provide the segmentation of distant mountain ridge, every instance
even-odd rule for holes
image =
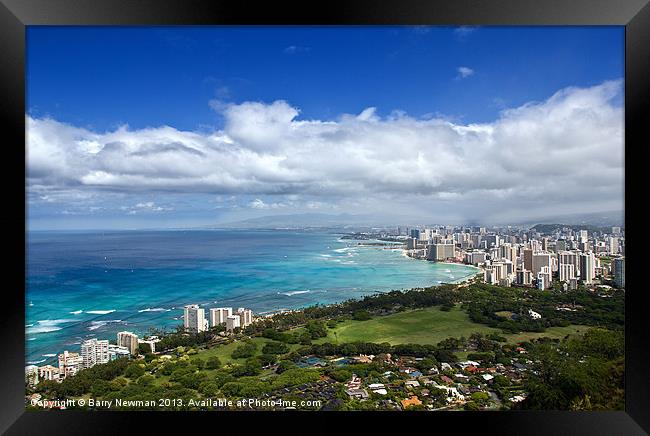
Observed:
[[[428,224],[446,224],[469,225],[471,223],[446,223],[426,217],[415,219],[411,216],[388,215],[342,213],[338,214],[314,213],[269,215],[207,226],[209,228],[249,228],[253,229],[301,228],[348,227],[379,227],[412,226]],[[588,227],[601,228],[615,226],[623,226],[624,216],[622,211],[609,211],[596,213],[559,215],[527,220],[520,220],[514,219],[510,222],[501,223],[508,225],[520,225],[528,227],[539,225],[547,225],[565,227],[576,226],[589,231]],[[486,225],[480,223],[472,222],[471,225]]]

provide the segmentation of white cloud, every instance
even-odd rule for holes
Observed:
[[[165,206],[161,206],[152,201],[148,201],[146,202],[140,202],[134,205],[130,206],[122,206],[118,209],[125,212],[130,215],[134,215],[140,212],[160,212],[173,211],[174,209],[173,207]]]
[[[218,106],[225,120],[224,129],[210,133],[182,131],[166,126],[135,130],[125,126],[102,134],[46,118],[27,117],[27,155],[30,202],[58,201],[66,204],[77,195],[95,196],[106,192],[123,195],[158,193],[163,199],[166,194],[246,195],[254,198],[248,208],[263,209],[301,207],[314,208],[332,204],[374,206],[379,210],[406,208],[454,209],[467,216],[546,207],[554,210],[621,207],[623,199],[623,111],[611,101],[622,92],[622,81],[613,81],[589,88],[567,88],[542,101],[504,110],[495,122],[479,124],[462,124],[439,118],[417,119],[399,111],[380,118],[372,107],[356,115],[344,114],[334,121],[299,119],[300,110],[281,100],[272,103],[250,102]],[[172,206],[139,200],[127,211],[161,211]],[[269,201],[265,196],[277,196],[278,201]]]
[[[294,45],[292,45],[287,47],[282,51],[286,54],[295,54],[303,52],[308,52],[312,49],[309,47]]]
[[[468,67],[467,67],[462,66],[457,68],[458,76],[458,77],[463,78],[465,78],[470,76],[474,74],[475,72],[474,70]]]

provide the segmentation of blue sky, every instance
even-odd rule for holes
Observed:
[[[206,173],[180,184],[169,183],[169,172],[181,171],[170,178],[178,180],[182,170],[165,168],[145,176],[159,181],[139,190],[125,187],[130,183],[113,183],[117,176],[146,177],[130,168],[117,169],[98,157],[109,154],[103,134],[123,144],[131,144],[131,139],[111,134],[125,129],[137,137],[145,129],[174,128],[168,139],[160,132],[139,145],[162,160],[152,157],[151,166],[160,169],[171,144],[210,148],[179,135],[179,131],[211,139],[214,135],[239,150],[245,149],[266,161],[301,153],[298,143],[289,144],[290,131],[301,128],[302,142],[319,141],[327,123],[350,127],[345,115],[357,116],[374,107],[357,121],[377,124],[388,138],[410,125],[416,135],[422,120],[446,121],[456,126],[491,125],[516,109],[546,102],[555,94],[567,88],[591,89],[602,97],[589,102],[621,109],[624,68],[624,27],[378,27],[29,27],[27,31],[27,116],[42,130],[45,121],[59,124],[46,126],[58,133],[68,129],[83,129],[64,137],[97,147],[87,156],[75,156],[89,166],[84,174],[59,173],[54,164],[31,168],[31,216],[37,228],[84,225],[99,226],[196,225],[271,213],[304,212],[307,204],[333,206],[320,208],[322,212],[347,212],[359,207],[344,190],[326,183],[314,184],[297,173],[287,174],[284,162],[265,180],[242,170],[216,181]],[[431,204],[479,190],[479,185],[467,190],[442,179],[423,184],[421,195],[430,195]],[[446,154],[438,142],[453,141],[440,132],[411,151],[413,158],[430,153]],[[378,207],[400,194],[405,179],[395,176],[382,192],[372,192]],[[122,149],[122,161],[141,155],[144,150]],[[268,128],[252,139],[245,132],[261,123]],[[610,208],[619,192],[603,204],[590,203],[587,209]],[[406,211],[411,215],[437,217],[434,206],[430,210]],[[187,164],[193,166],[205,162],[218,166],[226,159],[222,156]],[[618,92],[597,92],[604,83],[617,83]],[[276,189],[261,188],[250,180],[278,183]],[[262,148],[265,136],[284,146]],[[397,139],[385,145],[399,154],[402,149]],[[59,155],[73,152],[61,140]],[[620,153],[621,141],[608,145],[613,152]],[[333,170],[320,178],[342,178]],[[97,183],[97,171],[110,174]],[[456,147],[467,147],[464,135]],[[248,207],[255,204],[256,199],[268,207]],[[455,219],[469,218],[464,211]],[[153,207],[134,207],[153,202]],[[247,183],[232,181],[241,176]],[[602,133],[611,139],[612,130]],[[344,149],[353,156],[358,151]]]

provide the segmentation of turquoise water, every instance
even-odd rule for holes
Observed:
[[[26,353],[28,362],[40,364],[54,361],[54,356],[64,350],[78,351],[80,342],[86,338],[114,339],[117,331],[128,330],[141,334],[147,333],[150,327],[171,328],[182,323],[183,305],[196,303],[206,308],[226,306],[252,308],[256,313],[338,302],[374,293],[457,281],[476,274],[477,270],[469,266],[432,263],[408,258],[398,248],[357,245],[366,241],[341,240],[338,234],[291,231],[215,231],[40,232],[32,232],[28,235],[26,313]]]

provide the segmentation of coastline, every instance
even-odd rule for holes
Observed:
[[[476,266],[462,263],[458,262],[446,262],[430,261],[426,259],[419,258],[410,256],[407,249],[402,248],[401,250],[404,257],[417,261],[431,262],[435,264],[448,265],[462,266],[476,269],[478,271],[472,276],[467,276],[463,278],[449,282],[449,284],[460,284],[464,282],[468,281],[480,272],[484,272],[485,268],[482,266]],[[443,283],[437,283],[435,286],[442,284]]]
[[[432,262],[437,264],[461,266],[474,268],[477,272],[476,274],[468,275],[462,278],[449,282],[436,283],[422,288],[431,287],[437,287],[446,284],[460,285],[464,286],[480,272],[484,271],[484,268],[455,262]],[[317,305],[321,307],[331,307],[343,303],[342,302],[337,302],[325,304],[314,304],[294,309],[288,309],[277,311],[265,311],[266,315],[259,314],[261,318],[270,319],[274,316],[289,312],[299,312],[301,311]],[[395,289],[384,292],[375,292],[361,297],[348,299],[351,300],[359,300],[367,296],[376,295],[396,291],[403,292],[415,290],[420,292],[421,288],[400,289]],[[414,260],[423,260],[427,262],[431,262],[424,259],[417,259],[406,255],[404,256]],[[404,252],[407,250],[400,250]],[[276,312],[274,313],[268,313],[270,312]]]
[[[182,314],[181,307],[193,297],[184,296],[182,301],[173,300],[167,301],[148,300],[148,295],[143,295],[143,304],[130,307],[115,305],[106,298],[80,305],[77,300],[70,302],[55,314],[51,309],[52,305],[39,304],[39,297],[35,297],[36,305],[28,308],[26,331],[26,362],[55,361],[55,355],[70,347],[75,348],[87,337],[114,338],[115,332],[125,330],[145,335],[148,328],[170,330],[183,321],[178,319],[171,320],[170,315]],[[375,240],[363,241],[333,239],[341,244],[349,245],[361,252],[369,253],[372,266],[356,274],[356,267],[346,266],[348,272],[360,277],[349,282],[340,275],[327,277],[335,280],[327,291],[315,290],[310,294],[287,295],[285,288],[271,294],[277,300],[255,308],[256,295],[246,294],[220,297],[206,294],[194,299],[202,306],[214,306],[215,300],[227,306],[241,305],[253,309],[260,318],[271,313],[295,312],[316,306],[332,306],[350,299],[359,300],[367,296],[394,291],[403,291],[440,285],[462,283],[474,277],[472,271],[452,280],[442,272],[437,278],[435,269],[419,267],[414,269],[412,264],[396,262],[394,257],[401,248],[402,244]],[[355,263],[344,253],[330,253],[321,248],[326,245],[328,250],[336,248],[328,239],[314,243],[314,260],[303,253],[294,254],[318,267],[322,265],[349,265]],[[96,287],[107,295],[114,275],[127,274],[133,281],[133,260],[112,255],[110,262],[118,267],[107,268],[101,255],[98,263],[98,271],[108,279],[106,288]],[[156,289],[158,283],[164,283],[165,277],[149,275],[136,276],[139,284],[136,289]],[[384,253],[390,254],[387,265],[395,275],[384,283],[375,261],[385,258]],[[89,251],[93,254],[102,248],[103,237],[98,237],[99,248],[94,244]],[[174,242],[173,235],[178,232],[167,232],[164,237]],[[380,243],[386,251],[380,249],[367,243]],[[129,233],[123,237],[131,241],[133,235]],[[322,263],[338,257],[335,263]],[[378,277],[376,288],[372,277]],[[85,242],[80,246],[82,251],[87,246]],[[58,263],[58,258],[52,254],[51,258]],[[322,252],[333,256],[317,255]],[[34,292],[30,286],[27,292]],[[292,287],[288,293],[295,293]],[[242,301],[234,300],[242,297]],[[65,235],[64,242],[68,243]]]

